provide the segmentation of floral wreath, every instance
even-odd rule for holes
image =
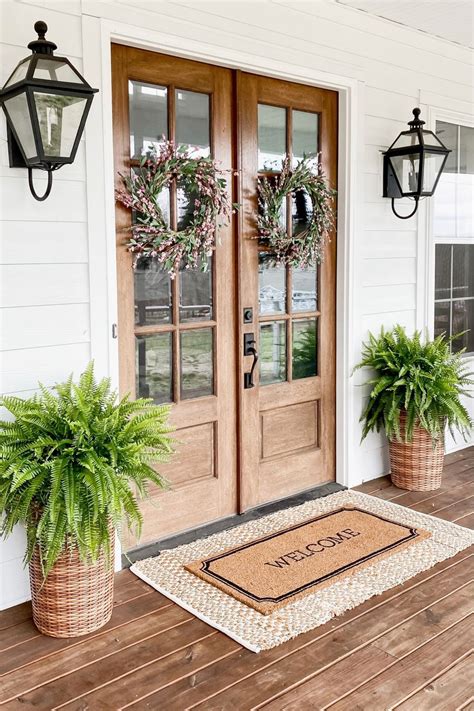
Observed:
[[[258,233],[257,237],[263,246],[267,246],[276,263],[303,268],[315,266],[323,261],[324,249],[330,238],[330,234],[335,225],[335,210],[334,199],[337,192],[328,186],[321,164],[317,164],[317,173],[314,172],[314,155],[305,157],[292,169],[290,159],[286,158],[282,163],[281,172],[273,176],[258,177],[258,196],[259,212],[257,220]],[[308,198],[311,203],[311,209],[309,219],[305,227],[299,232],[290,237],[281,220],[282,209],[285,199],[289,194],[299,195],[304,200]]]
[[[215,248],[216,228],[230,220],[232,207],[227,194],[225,177],[218,177],[219,172],[216,162],[210,158],[192,156],[190,146],[177,146],[171,141],[163,139],[158,150],[153,149],[142,158],[139,166],[130,176],[120,175],[122,185],[115,193],[115,199],[136,213],[136,223],[130,227],[131,235],[126,246],[134,255],[134,268],[140,256],[157,258],[173,278],[181,267],[207,269],[208,258]],[[160,194],[169,187],[173,179],[189,198],[192,211],[185,227],[180,230],[174,230],[168,225],[159,202]]]

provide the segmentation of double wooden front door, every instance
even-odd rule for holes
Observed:
[[[120,378],[120,391],[153,398],[156,403],[172,403],[171,419],[174,426],[177,452],[170,463],[159,467],[170,483],[168,492],[153,490],[141,505],[145,520],[142,544],[295,493],[335,478],[335,236],[326,251],[325,263],[315,271],[276,267],[269,254],[256,240],[257,175],[277,173],[285,154],[295,161],[310,153],[321,152],[322,165],[332,185],[336,185],[337,125],[337,97],[336,93],[118,45],[112,46],[115,171],[129,173],[138,163],[139,156],[164,137],[191,146],[198,155],[215,157],[226,176],[229,192],[240,205],[233,224],[219,229],[217,245],[206,272],[184,270],[172,281],[154,259],[140,260],[134,269],[125,243],[132,215],[119,205],[116,209]],[[173,229],[186,223],[190,201],[177,184],[162,196],[162,207]],[[305,228],[309,208],[304,195],[289,196],[282,218],[294,234]],[[253,388],[248,380],[256,354],[258,359],[253,370]],[[131,547],[138,542],[131,539],[126,542]]]

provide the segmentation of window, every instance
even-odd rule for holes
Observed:
[[[435,244],[435,291],[434,328],[435,336],[444,333],[449,336],[465,332],[463,336],[453,342],[452,351],[458,351],[465,347],[468,353],[474,353],[474,128],[438,120],[436,124],[436,132],[447,147],[451,149],[445,169],[440,179],[434,198],[434,214],[433,229]]]

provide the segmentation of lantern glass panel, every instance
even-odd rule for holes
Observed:
[[[69,158],[73,149],[76,138],[84,112],[87,106],[87,98],[76,96],[55,94],[43,92],[34,92],[34,97],[45,158],[52,157],[58,157]]]
[[[433,132],[429,131],[423,131],[423,142],[425,146],[433,146],[437,148],[444,148],[444,147],[440,140],[436,136]]]
[[[431,194],[432,193],[438,176],[440,172],[445,158],[445,154],[426,152],[424,158],[423,185],[422,192]]]
[[[67,62],[57,60],[48,58],[40,58],[37,61],[33,74],[33,79],[67,82],[72,83],[85,84],[81,78],[72,68]]]
[[[399,135],[395,142],[391,147],[391,150],[395,149],[411,147],[420,145],[420,141],[419,139],[418,132],[414,131],[406,132]]]
[[[390,161],[395,174],[397,178],[403,194],[415,193],[418,191],[420,159],[419,158],[419,154],[409,154],[407,155],[391,156]]]
[[[4,87],[5,88],[25,79],[30,63],[30,57],[28,57],[20,63],[16,68],[11,76],[6,83]]]
[[[28,105],[26,93],[21,93],[4,101],[4,106],[11,123],[14,127],[26,159],[31,159],[36,157],[37,153]]]

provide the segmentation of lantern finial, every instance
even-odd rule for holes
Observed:
[[[37,21],[34,26],[34,28],[38,35],[38,39],[33,41],[28,44],[28,48],[32,50],[33,54],[43,54],[52,55],[57,48],[56,44],[45,39],[45,35],[48,29],[47,24],[43,21]]]
[[[414,118],[412,121],[408,122],[408,125],[412,128],[410,129],[415,129],[419,128],[425,124],[425,122],[419,118],[419,117],[421,113],[421,109],[417,107],[412,110],[412,111]]]

